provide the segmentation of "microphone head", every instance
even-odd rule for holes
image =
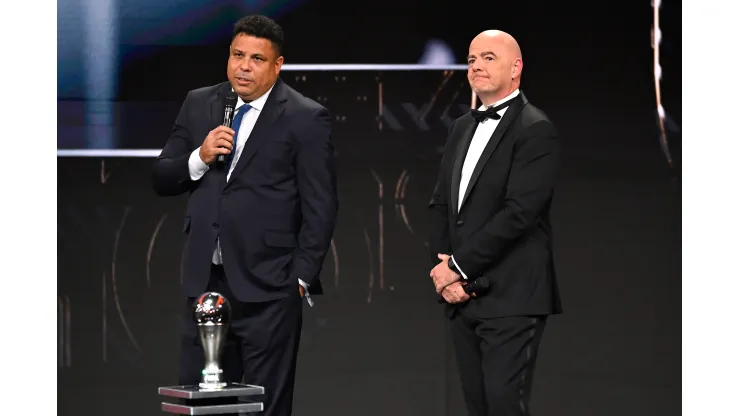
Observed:
[[[472,282],[464,286],[465,293],[471,294],[475,293],[481,295],[488,291],[490,285],[489,281],[486,277],[482,276]]]
[[[237,94],[232,91],[225,96],[225,107],[235,108],[237,101]]]

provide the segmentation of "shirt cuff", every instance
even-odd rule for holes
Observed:
[[[307,283],[300,279],[298,279],[299,283],[304,289],[304,296],[307,300],[308,304],[312,307],[314,305],[309,293],[308,286],[309,286]]]
[[[458,263],[454,260],[454,255],[450,257],[457,268],[460,272],[461,276],[466,280],[468,280],[468,278],[467,276],[460,267]]]
[[[202,161],[199,155],[200,147],[197,147],[191,154],[188,162],[189,172],[191,180],[196,181],[200,179],[208,170],[209,166]]]

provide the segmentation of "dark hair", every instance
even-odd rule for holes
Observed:
[[[235,23],[233,33],[232,40],[238,35],[243,33],[254,37],[267,39],[271,41],[273,48],[277,51],[277,56],[281,56],[284,39],[283,29],[274,20],[262,15],[249,15],[240,19]]]

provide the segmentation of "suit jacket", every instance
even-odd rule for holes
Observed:
[[[434,265],[438,264],[437,253],[453,254],[457,264],[470,280],[486,275],[490,283],[490,289],[486,295],[473,298],[465,304],[447,305],[447,312],[451,314],[461,306],[482,317],[496,317],[561,313],[561,307],[552,252],[552,233],[549,215],[559,157],[559,143],[556,130],[543,112],[532,105],[521,92],[514,98],[492,135],[475,167],[458,213],[458,197],[463,162],[478,123],[469,113],[455,120],[450,129],[437,182],[430,205],[432,219],[430,247]]]
[[[187,235],[182,284],[185,296],[192,297],[200,295],[208,284],[213,252],[219,238],[226,278],[236,297],[245,302],[261,302],[293,295],[298,289],[298,278],[308,283],[310,294],[322,294],[319,275],[332,238],[338,206],[334,153],[329,112],[319,104],[305,97],[278,79],[272,90],[227,183],[224,165],[215,161],[201,179],[192,182],[189,173],[188,162],[191,152],[198,148],[211,130],[223,123],[224,95],[232,90],[228,82],[190,91],[185,99],[168,140],[153,166],[153,184],[158,195],[169,196],[189,193],[182,231]]]

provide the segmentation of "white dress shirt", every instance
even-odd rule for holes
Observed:
[[[458,213],[462,205],[463,199],[471,178],[473,172],[482,154],[499,123],[501,119],[496,120],[490,118],[486,118],[478,124],[475,131],[463,164],[460,183],[458,201]],[[517,89],[506,97],[489,106],[482,105],[478,110],[482,111],[489,107],[494,107],[502,103],[515,97],[519,94],[519,89]],[[467,280],[467,276],[459,266],[452,255],[453,262],[460,272],[463,278]],[[503,117],[508,107],[498,111],[497,114]]]
[[[226,179],[228,181],[239,159],[245,144],[249,137],[263,109],[267,99],[273,88],[270,88],[265,94],[249,103],[251,107],[243,116],[237,132],[236,142],[236,146]],[[209,166],[202,161],[199,155],[200,146],[191,153],[188,164],[190,176],[193,181],[197,181],[209,170]],[[222,258],[220,242],[217,238],[216,247],[213,253],[212,262],[217,265],[222,264]],[[305,290],[305,295],[310,305],[313,305],[308,292],[308,284],[299,278],[299,283]],[[246,104],[241,97],[238,97],[235,109],[235,114],[242,106]]]

